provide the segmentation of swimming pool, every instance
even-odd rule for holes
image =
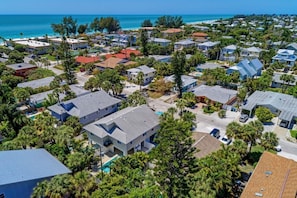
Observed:
[[[110,173],[110,167],[113,162],[120,157],[118,156],[113,157],[111,160],[110,160],[103,164],[103,165],[101,169],[102,171],[106,173]]]
[[[157,114],[159,116],[160,116],[165,112],[157,111],[154,113]]]

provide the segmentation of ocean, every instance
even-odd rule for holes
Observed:
[[[58,35],[53,32],[51,28],[51,24],[55,23],[60,23],[65,15],[0,15],[0,36],[6,39],[21,38],[26,38],[42,36],[47,35],[51,36]],[[161,15],[108,15],[118,19],[123,30],[139,28],[141,24],[145,19],[149,19],[153,22]],[[234,15],[177,15],[182,16],[185,23],[192,23],[204,21],[215,20],[222,18],[223,19],[229,18]],[[71,15],[73,19],[77,20],[78,24],[89,24],[93,21],[95,17],[107,17],[107,15]]]

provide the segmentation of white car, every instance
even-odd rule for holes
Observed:
[[[229,140],[227,136],[224,136],[220,141],[225,144],[227,145],[231,144],[232,140],[230,138]]]
[[[276,145],[278,146],[275,146],[275,150],[278,152],[282,151],[282,149],[280,145]]]

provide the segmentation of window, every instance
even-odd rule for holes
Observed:
[[[132,144],[134,142],[132,141],[129,143]]]
[[[104,109],[107,111],[108,109],[109,108]]]
[[[116,142],[119,144],[121,144],[121,142],[119,141]]]
[[[142,135],[145,136],[146,136],[147,133],[146,132]]]

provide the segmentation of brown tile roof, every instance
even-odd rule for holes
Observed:
[[[179,33],[183,31],[182,29],[176,28],[171,28],[169,29],[168,29],[164,31],[162,31],[162,33],[171,34],[175,33]]]
[[[208,35],[208,34],[201,32],[196,32],[191,35],[194,37],[207,37]]]
[[[126,60],[114,57],[111,57],[107,59],[106,60],[99,63],[96,63],[95,66],[106,68],[110,68],[113,69],[119,64],[128,62]]]
[[[261,157],[255,169],[244,190],[240,198],[247,198],[258,197],[269,198],[295,198],[297,194],[297,162],[268,152],[264,152]]]
[[[89,57],[79,56],[75,58],[76,62],[85,64],[89,63],[93,63],[99,61],[99,57]]]
[[[194,138],[194,142],[193,146],[196,147],[199,152],[195,153],[195,157],[200,158],[204,157],[220,149],[221,147],[221,143],[220,141],[209,134],[207,133],[197,132],[193,132],[192,135],[193,140]]]

